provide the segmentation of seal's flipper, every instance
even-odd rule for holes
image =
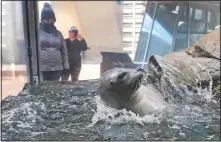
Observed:
[[[163,71],[161,67],[156,59],[154,55],[150,56],[148,63],[148,71],[149,77],[152,81],[154,78],[160,83],[162,75],[163,75]]]

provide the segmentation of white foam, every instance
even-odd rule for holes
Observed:
[[[159,118],[161,117],[153,114],[149,115],[144,115],[146,116],[141,117],[130,111],[126,111],[125,109],[121,110],[118,110],[105,105],[100,98],[100,96],[96,96],[95,98],[97,106],[97,110],[92,118],[92,124],[89,126],[92,126],[98,122],[99,121],[105,121],[106,123],[115,124],[120,124],[124,123],[133,122],[137,123],[141,125],[144,125],[144,123],[160,123],[160,122]],[[112,119],[113,118],[115,119]]]
[[[186,134],[181,132],[178,134],[183,137],[186,137]]]

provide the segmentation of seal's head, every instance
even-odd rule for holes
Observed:
[[[129,100],[132,96],[139,88],[145,75],[145,71],[142,69],[137,69],[139,70],[134,69],[122,68],[115,68],[105,72],[100,78],[99,82],[100,84],[99,89],[99,93],[102,99],[109,101],[113,100],[117,102],[118,103],[123,102]]]

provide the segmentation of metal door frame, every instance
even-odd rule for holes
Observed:
[[[149,46],[149,44],[152,34],[154,24],[156,13],[158,7],[158,3],[157,2],[153,2],[156,4],[155,7],[153,15],[153,16],[152,20],[153,18],[152,23],[150,33],[146,46],[145,53],[144,54],[143,63],[141,67],[142,68],[144,68],[145,61],[147,54],[146,56]],[[145,14],[147,12],[147,8],[146,10]],[[144,18],[145,20],[145,17]]]
[[[38,10],[38,1],[22,1],[23,22],[24,26],[24,33],[26,44],[28,60],[28,65],[29,81],[31,85],[33,85],[41,81],[41,77],[40,66],[41,64],[39,60],[40,58],[40,49],[38,48],[39,44],[39,39],[38,32],[39,34],[38,25],[38,15],[39,17]]]

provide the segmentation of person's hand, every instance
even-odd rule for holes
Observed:
[[[63,74],[65,74],[69,72],[69,69],[64,68],[63,70]]]
[[[77,37],[80,41],[81,40],[83,39],[82,35],[78,34]]]

